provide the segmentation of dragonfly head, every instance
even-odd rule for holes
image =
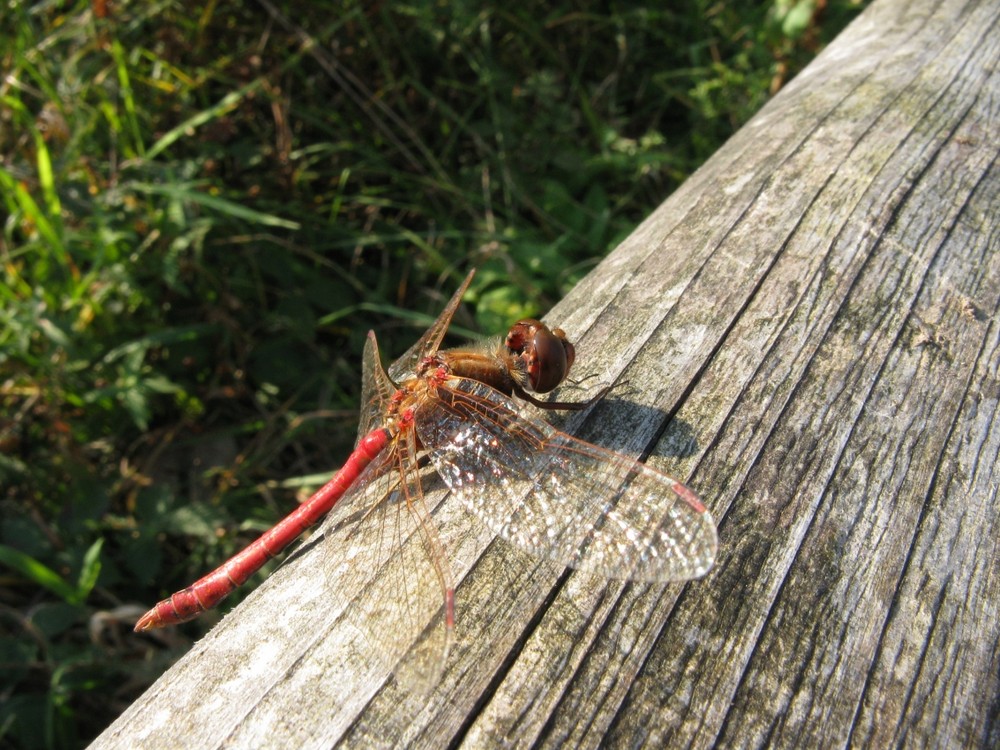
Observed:
[[[567,376],[575,358],[575,348],[560,328],[550,329],[543,323],[534,319],[524,319],[514,324],[509,331],[505,341],[505,346],[511,356],[518,360],[524,368],[531,390],[537,393],[546,393],[557,387]]]

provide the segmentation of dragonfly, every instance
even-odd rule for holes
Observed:
[[[526,403],[543,409],[580,410],[605,395],[607,388],[586,402],[567,402],[541,399],[566,381],[577,354],[563,331],[533,319],[519,320],[497,345],[443,350],[439,348],[474,274],[472,270],[428,331],[386,371],[383,367],[374,333],[368,333],[363,360],[362,408],[357,445],[340,470],[309,499],[243,550],[190,586],[159,602],[136,622],[136,633],[186,622],[211,609],[328,513],[325,529],[339,530],[344,549],[329,551],[337,576],[358,577],[389,566],[396,602],[389,605],[395,622],[384,626],[384,637],[418,636],[432,613],[442,613],[446,645],[455,627],[455,576],[424,487],[432,468],[458,502],[494,534],[537,556],[609,579],[649,582],[685,581],[706,575],[716,560],[717,538],[714,522],[698,496],[681,482],[632,458],[578,439],[527,413]]]

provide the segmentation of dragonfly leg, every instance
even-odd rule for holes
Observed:
[[[520,386],[515,384],[513,390],[515,395],[519,398],[539,408],[550,410],[567,410],[578,411],[583,410],[604,398],[609,392],[615,388],[625,384],[614,384],[604,387],[593,396],[584,401],[576,402],[548,401],[537,398]]]

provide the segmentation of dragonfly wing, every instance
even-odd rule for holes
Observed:
[[[417,422],[418,435],[437,471],[462,502],[496,533],[532,553],[553,559],[564,565],[613,578],[650,581],[684,580],[704,575],[714,563],[717,540],[713,520],[693,492],[674,479],[632,459],[579,440],[561,432],[545,422],[520,415],[516,403],[490,387],[473,380],[452,377],[422,409]]]
[[[380,424],[395,387],[383,368],[376,338],[374,332],[369,331],[363,352],[362,373],[361,410],[357,442]]]
[[[419,666],[410,665],[420,682],[430,683],[443,664],[450,640],[453,617],[453,585],[450,569],[434,523],[426,506],[420,473],[414,457],[413,432],[402,433],[359,477],[341,503],[332,509],[322,529],[329,592],[343,605],[351,622],[378,657],[390,668],[417,643]],[[430,624],[434,625],[421,641],[422,636]]]
[[[389,375],[395,382],[399,382],[414,374],[417,365],[422,358],[437,352],[454,315],[475,273],[473,268],[468,274],[447,305],[432,325],[415,344],[389,367]]]

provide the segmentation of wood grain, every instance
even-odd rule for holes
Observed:
[[[196,646],[93,744],[95,748],[352,746],[1000,746],[1000,6],[987,0],[878,0],[546,317],[578,341],[578,374],[628,384],[584,414],[570,415],[561,425],[585,440],[645,457],[699,491],[719,523],[720,555],[715,569],[705,579],[684,586],[611,583],[554,567],[492,538],[445,501],[436,512],[461,582],[457,590],[458,636],[440,681],[424,690],[391,673],[357,626],[351,592],[324,593],[322,544],[307,545]],[[420,664],[419,645],[400,643],[397,676]]]

